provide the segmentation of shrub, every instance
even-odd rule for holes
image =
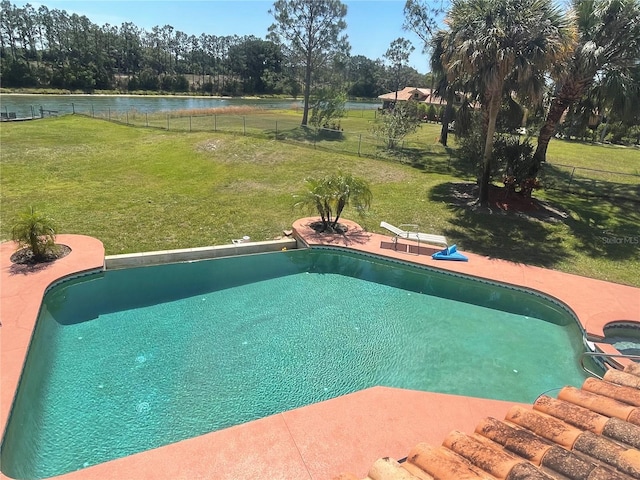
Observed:
[[[519,136],[514,135],[512,136],[499,136],[494,142],[494,164],[497,170],[502,172],[505,186],[515,192],[518,187],[520,192],[525,196],[529,197],[534,189],[540,187],[538,180],[532,177],[530,173],[534,164],[534,153],[535,149],[528,138],[521,142]]]
[[[12,239],[18,243],[18,248],[27,248],[31,250],[34,260],[39,261],[44,260],[49,253],[55,253],[57,248],[55,242],[55,232],[53,220],[46,215],[38,211],[32,206],[31,206],[19,215],[12,229]]]
[[[427,117],[428,121],[432,122],[436,121],[437,116],[437,112],[436,108],[432,103],[428,108],[427,113]]]
[[[345,115],[345,107],[347,98],[345,93],[331,89],[321,89],[314,96],[311,108],[312,112],[311,114],[310,123],[317,128],[325,128],[335,130],[340,130],[340,124],[339,119]]]
[[[308,209],[316,212],[320,215],[322,224],[322,231],[335,232],[341,213],[346,206],[352,204],[357,211],[362,214],[371,205],[372,195],[368,182],[361,178],[348,174],[339,173],[318,179],[312,178],[306,180],[307,188],[303,193],[294,196],[297,200],[294,206]]]
[[[386,143],[389,150],[394,149],[399,140],[401,140],[407,135],[416,131],[420,123],[417,113],[418,112],[416,103],[409,101],[396,104],[394,108],[380,117],[379,121],[373,126],[372,131],[375,135],[382,137]]]

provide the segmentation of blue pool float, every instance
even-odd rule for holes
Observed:
[[[468,257],[465,256],[457,251],[457,246],[455,244],[441,251],[437,252],[432,255],[432,258],[436,260],[441,260],[462,261],[468,261]]]

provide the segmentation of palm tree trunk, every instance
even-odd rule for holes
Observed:
[[[535,178],[540,170],[541,166],[546,160],[546,155],[549,142],[555,133],[557,126],[566,110],[576,101],[582,96],[588,85],[589,80],[570,80],[563,85],[557,95],[553,98],[545,123],[541,129],[539,135],[536,150],[534,154],[534,161],[529,172],[530,177]]]
[[[493,139],[495,132],[496,122],[500,107],[500,102],[501,98],[499,94],[500,93],[492,95],[489,106],[487,129],[486,136],[482,170],[480,184],[479,200],[481,206],[488,206],[489,202],[489,191],[491,176],[491,163],[493,148]]]
[[[455,91],[451,88],[447,91],[446,105],[444,113],[442,120],[442,125],[440,139],[441,144],[446,147],[448,140],[448,127],[451,120],[453,116],[453,104],[455,95]]]
[[[345,206],[346,206],[346,202],[344,198],[341,198],[338,202],[338,204],[336,208],[336,212],[335,217],[333,223],[333,228],[337,228],[338,221]]]
[[[604,143],[605,138],[607,134],[609,124],[609,120],[606,114],[606,110],[604,110],[603,113],[603,119],[607,120],[604,124],[600,137],[600,143]]]
[[[555,97],[552,102],[544,124],[540,131],[537,143],[537,147],[534,156],[534,161],[529,172],[529,177],[535,178],[542,165],[546,160],[546,155],[549,142],[556,130],[557,125],[567,109],[569,105],[564,102],[560,97]]]

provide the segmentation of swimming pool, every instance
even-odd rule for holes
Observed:
[[[373,257],[328,249],[312,249],[92,274],[57,285],[45,297],[2,447],[2,472],[15,478],[41,478],[77,469],[375,385],[381,385],[529,402],[546,390],[582,382],[585,377],[579,366],[582,336],[571,314],[558,304],[539,295]]]

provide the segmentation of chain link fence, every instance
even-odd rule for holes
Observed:
[[[76,108],[73,113],[106,120],[131,126],[188,132],[220,132],[301,144],[331,152],[375,158],[383,158],[392,159],[424,168],[429,164],[436,166],[447,165],[451,159],[434,137],[433,143],[398,139],[392,139],[393,148],[389,148],[389,139],[378,137],[367,131],[359,132],[300,126],[300,114],[289,115],[267,110],[253,112],[249,115],[237,115],[226,113],[191,114],[187,115],[169,112],[157,113],[144,113],[133,111],[92,110],[79,112]],[[363,118],[373,124],[379,113],[374,108],[363,110],[348,110],[345,116]]]
[[[220,132],[288,142],[337,153],[398,161],[428,171],[443,173],[451,173],[452,164],[456,162],[456,158],[440,145],[436,136],[432,142],[401,139],[392,140],[393,147],[389,148],[389,139],[378,137],[367,131],[358,132],[301,126],[298,112],[289,116],[285,113],[265,110],[243,115],[209,113],[185,115],[173,112],[166,112],[149,114],[133,111],[124,112],[107,110],[95,111],[92,106],[91,111],[73,111],[75,113],[132,126],[187,132]],[[640,174],[593,169],[556,163],[551,159],[544,164],[540,175],[544,188],[554,189],[591,196],[626,199],[640,203]],[[365,118],[372,124],[379,114],[376,109],[348,110],[345,116]],[[466,175],[474,168],[467,166]]]
[[[574,166],[556,163],[551,160],[542,165],[541,178],[544,188],[560,190],[571,193],[604,198],[617,198],[640,203],[640,174],[634,173],[618,172]]]

